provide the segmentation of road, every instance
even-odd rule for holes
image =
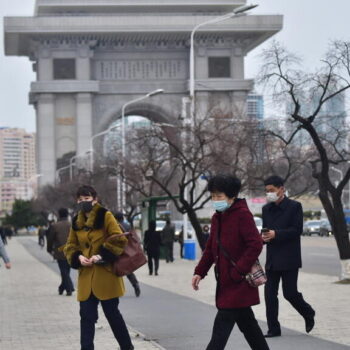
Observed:
[[[121,308],[128,324],[157,342],[168,350],[193,349],[204,349],[210,337],[212,324],[216,311],[215,307],[175,293],[177,288],[175,284],[172,292],[163,290],[150,285],[142,284],[142,294],[140,298],[135,298],[131,288],[121,302]],[[333,238],[303,237],[303,243],[305,263],[303,268],[319,273],[325,273],[323,266],[329,265],[328,273],[334,271],[336,276],[339,266]],[[283,328],[283,337],[269,340],[271,350],[293,350],[297,347],[302,349],[319,350],[344,350],[350,347],[327,341],[309,335]],[[40,261],[58,274],[57,266],[44,250],[40,249],[37,242],[30,236],[21,240],[26,249]],[[247,350],[248,347],[240,332],[235,328],[226,349],[234,349]],[[260,322],[262,329],[266,330],[266,322]],[[76,277],[75,271],[72,276]]]

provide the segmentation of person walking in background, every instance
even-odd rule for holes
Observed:
[[[271,176],[264,181],[267,200],[269,203],[264,206],[262,210],[263,228],[262,236],[263,240],[266,244],[266,266],[267,282],[265,286],[265,292],[266,314],[268,327],[268,331],[265,337],[275,337],[281,335],[281,328],[278,319],[278,310],[279,306],[278,297],[278,292],[280,280],[282,280],[282,288],[284,296],[305,320],[305,327],[307,334],[313,329],[315,322],[314,320],[315,312],[311,306],[304,300],[302,294],[297,290],[298,272],[302,266],[300,237],[303,230],[303,211],[300,203],[290,199],[285,196],[284,182],[282,178],[278,176]]]
[[[11,263],[7,253],[6,250],[5,246],[1,237],[0,238],[0,255],[2,258],[4,262],[6,268],[9,269],[11,268]]]
[[[45,245],[45,242],[46,230],[43,226],[39,226],[38,235],[38,243],[41,247],[42,249]]]
[[[124,216],[122,212],[117,212],[115,216],[118,222],[121,226],[123,232],[129,232],[131,229],[132,228],[129,222],[125,220]],[[131,273],[126,276],[131,284],[133,286],[136,297],[139,297],[141,293],[141,291],[139,283],[135,274],[133,273]]]
[[[98,318],[98,305],[101,301],[102,308],[121,350],[134,350],[131,339],[124,320],[118,308],[120,297],[124,295],[125,289],[122,277],[117,276],[111,272],[111,265],[124,250],[128,239],[122,234],[122,230],[111,212],[101,206],[97,200],[97,193],[93,187],[86,185],[78,188],[76,195],[79,211],[73,220],[72,225],[64,251],[66,257],[71,267],[79,269],[77,298],[80,303],[80,310],[81,350],[94,350],[95,324]],[[112,240],[106,241],[106,237],[114,236]]]
[[[147,253],[148,261],[149,275],[153,275],[153,270],[155,273],[156,277],[158,274],[159,265],[160,251],[161,241],[160,232],[156,231],[156,223],[153,219],[152,221],[150,221],[148,230],[145,231],[144,240],[144,249],[145,249]],[[153,261],[154,263],[154,270],[153,269]]]
[[[205,239],[205,242],[207,242],[209,238],[210,233],[210,229],[208,225],[206,224],[205,224],[202,229],[203,230],[203,234]]]
[[[62,295],[65,290],[67,296],[71,296],[74,290],[73,283],[70,276],[70,266],[68,263],[66,258],[61,249],[63,247],[67,240],[70,229],[70,223],[68,220],[68,211],[65,207],[58,210],[59,217],[58,222],[51,225],[48,233],[47,244],[47,251],[52,255],[57,262],[60,270],[61,276],[61,283],[58,288],[59,295]]]
[[[210,268],[214,263],[217,283],[216,292],[216,304],[218,311],[214,323],[211,339],[206,350],[223,350],[236,322],[252,350],[268,350],[269,348],[252,310],[251,306],[259,303],[259,293],[258,288],[251,287],[244,277],[251,269],[262,249],[263,243],[255,224],[253,216],[249,210],[246,201],[237,197],[241,187],[241,180],[229,175],[218,175],[209,179],[208,186],[211,196],[213,207],[216,211],[211,220],[211,233],[202,256],[195,270],[192,280],[192,286],[194,290],[198,290],[200,281],[206,276]],[[231,264],[231,259],[236,265]]]
[[[182,225],[180,232],[179,233],[178,241],[180,246],[180,258],[183,259],[184,255],[183,257],[184,241],[184,229]]]
[[[174,225],[172,225],[170,220],[169,217],[166,221],[166,224],[162,231],[161,238],[163,246],[164,244],[165,252],[165,257],[167,264],[168,262],[172,262],[174,261],[173,252],[173,246],[175,238],[175,229]]]

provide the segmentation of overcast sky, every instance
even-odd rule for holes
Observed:
[[[309,67],[315,67],[326,50],[330,40],[337,39],[349,40],[349,28],[350,0],[257,0],[252,3],[256,3],[260,6],[252,11],[257,14],[284,14],[284,28],[275,38],[283,42],[288,49],[300,55]],[[33,107],[28,104],[28,94],[30,87],[30,82],[35,79],[29,58],[4,57],[3,35],[0,35],[0,107],[0,126],[20,127],[30,131],[35,131],[35,115]],[[0,0],[0,24],[3,29],[3,16],[31,16],[34,12],[34,0]],[[253,78],[258,71],[259,63],[259,51],[269,43],[267,42],[248,55],[246,62],[246,78]],[[266,100],[267,108],[269,103]]]

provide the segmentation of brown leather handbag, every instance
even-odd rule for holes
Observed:
[[[112,272],[120,277],[131,274],[132,273],[142,266],[147,263],[147,259],[144,253],[142,248],[141,243],[136,232],[132,230],[132,231],[122,233],[128,238],[128,242],[122,254],[117,257],[116,261],[112,263]],[[120,235],[113,235],[109,237],[108,236],[107,241],[112,241],[116,236],[120,237]]]

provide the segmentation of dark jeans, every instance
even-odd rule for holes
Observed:
[[[126,276],[134,288],[137,288],[139,285],[139,283],[137,279],[135,274],[133,273],[130,274]]]
[[[183,243],[179,242],[180,246],[180,257],[182,258],[185,256],[183,255],[184,243],[182,242]]]
[[[173,254],[173,242],[166,242],[165,244],[164,242],[164,246],[165,256],[166,262],[172,262],[174,261]]]
[[[74,289],[73,283],[70,276],[70,266],[67,261],[68,260],[57,260],[58,265],[60,270],[61,276],[62,281],[58,289],[59,289],[60,292],[63,292],[65,289],[67,292],[71,292],[75,290]]]
[[[99,301],[92,293],[91,296],[85,301],[80,302],[80,315],[81,319],[80,323],[81,335],[81,350],[94,350],[94,346],[95,324],[98,318],[98,303],[101,302],[102,308],[111,328],[114,335],[119,344],[121,350],[128,350],[133,349],[129,333],[124,320],[118,308],[119,298],[115,298],[107,300]]]
[[[158,273],[159,265],[159,259],[160,255],[159,252],[147,252],[148,263],[149,273],[152,274],[153,272],[153,260],[154,262],[154,270],[156,274]]]
[[[238,327],[243,334],[251,349],[256,350],[269,350],[269,348],[262,332],[256,320],[251,307],[246,308],[226,309],[218,310],[214,323],[212,337],[209,344],[205,350],[224,350],[235,323],[237,323]]]
[[[268,327],[268,331],[272,333],[280,333],[281,331],[280,324],[278,320],[278,309],[279,311],[278,292],[280,279],[282,279],[282,288],[284,297],[304,318],[313,317],[315,312],[311,306],[303,299],[303,295],[297,290],[298,268],[293,270],[285,271],[278,271],[266,270],[267,278],[267,282],[265,286],[265,292],[266,314]]]

